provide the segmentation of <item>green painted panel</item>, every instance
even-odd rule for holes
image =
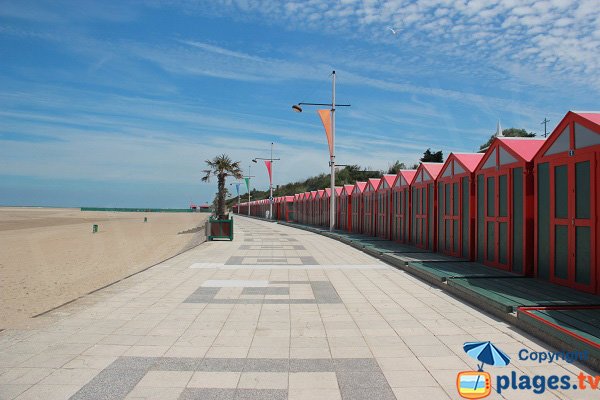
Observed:
[[[444,191],[444,184],[440,182],[438,185],[438,222],[437,220],[438,226],[438,245],[440,249],[444,249],[445,247],[444,233],[443,229],[444,217],[444,199],[443,195]]]
[[[575,172],[576,180],[575,184],[576,208],[576,218],[581,219],[590,219],[590,202],[591,198],[590,189],[590,161],[584,161],[575,164]]]
[[[412,198],[413,202],[412,203],[413,205],[411,213],[412,215],[412,232],[411,234],[413,243],[416,243],[417,233],[418,228],[416,223],[417,219],[416,220],[416,215],[418,211],[419,201],[419,192],[420,191],[413,187],[412,192]]]
[[[564,225],[555,225],[555,260],[554,273],[555,277],[564,279],[568,279],[568,226]]]
[[[555,218],[568,218],[568,166],[566,165],[554,166],[555,180],[554,196],[555,200]]]
[[[499,178],[499,189],[498,187],[499,193],[499,216],[503,217],[507,216],[507,199],[508,195],[507,190],[508,189],[507,182],[507,175],[500,175]]]
[[[487,255],[486,259],[489,261],[494,261],[496,260],[495,253],[495,223],[493,222],[488,222],[487,225]]]
[[[477,260],[483,263],[485,255],[485,230],[484,207],[484,195],[485,191],[484,182],[484,178],[483,174],[477,175]]]
[[[591,242],[590,227],[586,226],[577,226],[575,236],[576,243],[575,248],[576,252],[575,261],[575,278],[578,283],[589,285],[591,277],[591,259],[590,255],[591,251]]]
[[[538,245],[537,270],[538,277],[546,279],[550,279],[550,206],[549,202],[550,196],[550,186],[549,163],[538,164],[537,176],[538,180],[537,190],[538,189],[537,203],[538,229]]]
[[[445,232],[446,240],[444,244],[446,249],[449,250],[452,248],[451,243],[450,237],[452,228],[452,220],[446,220],[445,225]]]
[[[470,213],[469,206],[470,198],[469,183],[469,179],[466,177],[461,178],[462,196],[462,202],[461,206],[462,210],[461,220],[462,234],[462,256],[466,258],[469,254],[470,245],[469,224]]]
[[[488,177],[487,180],[487,217],[491,217],[495,216],[495,177]]]
[[[459,214],[459,197],[458,182],[457,182],[453,184],[453,190],[452,194],[453,198],[453,216],[458,216]]]
[[[513,223],[512,228],[512,244],[513,248],[512,257],[512,271],[518,273],[523,273],[524,262],[523,255],[524,239],[523,235],[524,231],[524,220],[523,209],[524,205],[523,186],[523,168],[516,168],[513,170],[512,205],[512,219]]]
[[[508,224],[505,222],[500,222],[499,225],[499,236],[498,240],[499,244],[498,254],[499,262],[502,264],[507,264],[508,260]]]
[[[459,222],[458,220],[454,220],[453,223],[453,250],[455,253],[458,252],[459,234]]]
[[[428,196],[429,209],[428,211],[429,231],[428,236],[429,248],[432,249],[434,248],[435,222],[434,206],[435,192],[435,184],[428,184],[429,195]]]
[[[440,210],[443,209],[445,210],[445,215],[451,215],[450,206],[451,208],[451,192],[450,194],[451,185],[449,184],[445,184],[447,185],[444,185],[445,198],[444,207],[440,207]]]

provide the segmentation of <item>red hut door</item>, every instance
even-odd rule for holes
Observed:
[[[485,224],[484,231],[486,248],[485,251],[486,262],[490,265],[507,270],[510,268],[509,251],[510,236],[509,231],[509,204],[508,200],[511,196],[509,181],[509,172],[505,170],[502,171],[490,172],[485,175]]]
[[[413,226],[413,243],[420,247],[426,248],[428,243],[428,205],[429,203],[427,186],[414,188],[412,197],[413,201],[413,207],[415,207]]]
[[[555,282],[581,290],[592,292],[596,290],[597,265],[594,264],[592,255],[596,238],[594,230],[596,193],[595,158],[594,153],[575,157],[558,158],[552,161],[550,169],[550,181],[552,186],[550,202],[550,252],[553,256],[550,260],[551,279]]]

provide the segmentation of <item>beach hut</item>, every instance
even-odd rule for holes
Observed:
[[[380,181],[376,193],[376,207],[377,213],[376,232],[376,236],[385,239],[390,239],[391,223],[391,200],[392,188],[397,175],[384,175]]]
[[[340,219],[340,198],[343,188],[341,187],[337,187],[336,185],[335,190],[335,214],[336,212],[335,221],[335,229],[339,229]]]
[[[309,212],[310,208],[309,207],[309,202],[310,192],[305,192],[301,194],[301,197],[302,219],[301,223],[306,224],[308,224]]]
[[[308,205],[307,203],[308,209],[308,219],[307,223],[310,225],[314,225],[315,223],[315,210],[318,206],[317,202],[316,201],[317,195],[317,191],[311,191],[308,197]]]
[[[352,191],[354,187],[353,185],[345,185],[341,188],[341,192],[339,198],[339,216],[338,229],[347,231],[351,231],[352,223],[351,201]]]
[[[293,199],[293,218],[291,221],[295,222],[299,222],[300,206],[300,195],[302,194],[294,194]]]
[[[437,202],[436,195],[437,190],[436,181],[439,173],[443,165],[442,163],[421,163],[418,168],[411,184],[411,242],[415,245],[422,248],[434,251],[436,250],[436,206]]]
[[[533,203],[533,158],[543,144],[544,140],[529,138],[497,137],[486,151],[476,170],[477,190],[476,244],[477,260],[491,266],[521,274],[531,274],[533,267],[533,222],[534,216]]]
[[[294,221],[295,216],[294,215],[295,210],[294,207],[294,200],[295,200],[294,196],[280,196],[280,216],[279,220],[283,221],[288,222]]]
[[[363,200],[362,204],[363,210],[363,233],[370,236],[376,236],[377,204],[376,193],[380,182],[380,178],[369,178],[366,186],[362,194]]]
[[[579,290],[600,294],[600,265],[599,250],[600,244],[598,223],[600,196],[600,112],[568,112],[549,137],[534,159],[535,171],[535,221],[534,226],[535,272],[536,276]]]
[[[323,210],[323,198],[325,195],[325,191],[326,190],[322,189],[321,190],[317,190],[317,193],[314,204],[315,204],[314,215],[314,220],[313,224],[315,225],[322,226],[323,224],[324,214],[325,210]]]
[[[408,243],[410,240],[410,184],[416,174],[416,170],[400,170],[396,176],[392,190],[392,215],[391,240],[403,243]]]
[[[437,247],[438,251],[454,256],[474,260],[475,252],[474,242],[476,201],[475,192],[475,171],[484,154],[480,153],[451,153],[447,159],[438,177],[437,189],[438,221],[437,233],[438,231]]]
[[[352,191],[351,202],[351,231],[357,233],[362,233],[362,221],[363,217],[362,198],[362,194],[365,189],[367,182],[356,182],[354,186]]]
[[[331,205],[330,200],[330,195],[331,189],[327,188],[322,192],[324,192],[321,196],[321,221],[320,225],[326,227],[330,227],[330,220],[329,218]]]

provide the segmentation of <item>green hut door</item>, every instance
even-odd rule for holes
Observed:
[[[551,163],[550,170],[550,181],[553,188],[550,200],[550,220],[551,278],[558,283],[582,290],[594,292],[596,285],[596,267],[592,262],[593,241],[595,240],[593,229],[593,222],[595,218],[594,197],[596,179],[594,171],[595,162],[594,154],[584,156],[580,155],[576,158],[560,158]]]

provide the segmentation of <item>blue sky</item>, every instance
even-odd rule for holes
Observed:
[[[268,157],[270,143],[275,142],[275,156],[283,160],[274,166],[274,184],[286,183],[328,170],[326,138],[314,109],[298,115],[289,108],[298,101],[328,102],[331,95],[330,70],[337,70],[337,101],[353,105],[337,112],[336,161],[383,169],[395,160],[414,163],[426,148],[445,151],[473,151],[492,134],[499,118],[503,127],[517,127],[540,133],[544,116],[550,119],[551,130],[568,110],[597,110],[600,85],[600,10],[595,0],[413,1],[254,1],[250,0],[168,1],[17,1],[0,1],[0,204],[13,205],[182,207],[212,199],[217,185],[201,183],[203,160],[224,152],[247,167],[253,157]],[[269,184],[264,165],[252,164],[253,185],[264,190]]]

